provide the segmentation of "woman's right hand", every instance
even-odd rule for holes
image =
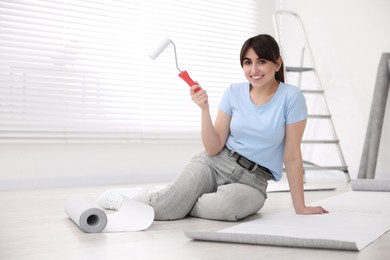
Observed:
[[[231,117],[225,113],[218,110],[217,116],[215,122],[215,127],[213,124],[210,113],[208,100],[208,96],[205,90],[197,83],[190,87],[190,92],[191,98],[195,104],[197,104],[201,109],[201,132],[202,142],[204,147],[206,151],[209,156],[213,156],[219,153],[223,148],[225,144],[227,137],[229,133],[230,119]]]
[[[208,109],[209,107],[208,100],[208,96],[205,90],[201,88],[202,87],[198,84],[197,84],[190,87],[190,93],[192,101],[199,106],[202,110],[204,109]],[[201,89],[196,92],[195,91],[200,88]]]

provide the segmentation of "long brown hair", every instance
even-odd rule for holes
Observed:
[[[248,49],[252,48],[255,52],[259,58],[270,61],[276,64],[278,59],[280,56],[280,50],[278,44],[275,39],[271,36],[266,34],[261,34],[250,38],[246,40],[241,49],[240,55],[240,59],[241,67],[243,66],[244,59]],[[280,68],[275,74],[275,79],[280,82],[284,82],[284,72],[283,61]]]

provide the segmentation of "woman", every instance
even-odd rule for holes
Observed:
[[[159,191],[143,193],[133,197],[154,207],[156,220],[169,220],[180,219],[188,215],[207,219],[237,221],[259,211],[267,198],[266,189],[269,180],[281,180],[284,162],[294,207],[296,214],[320,214],[329,212],[320,206],[310,207],[305,205],[303,186],[303,166],[300,146],[306,123],[307,111],[304,95],[296,87],[284,84],[283,63],[277,42],[269,35],[262,34],[248,39],[242,46],[240,60],[243,71],[248,82],[231,85],[225,92],[220,104],[218,113],[214,125],[210,115],[207,92],[203,89],[195,92],[201,86],[195,85],[190,88],[191,99],[201,108],[201,135],[205,152],[195,156],[189,164],[172,184]],[[121,201],[119,194],[126,195],[126,190],[109,190],[98,197],[100,206],[108,208],[117,208]]]

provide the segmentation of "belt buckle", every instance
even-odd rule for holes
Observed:
[[[254,168],[256,164],[250,161],[244,157],[240,155],[239,156],[236,161],[239,165],[246,169],[250,171]],[[250,165],[245,165],[241,162],[243,161],[246,162],[248,164]],[[242,161],[240,160],[243,159]]]

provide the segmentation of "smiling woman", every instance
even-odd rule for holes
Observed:
[[[163,37],[169,37],[176,42],[182,67],[189,70],[193,78],[209,88],[212,99],[218,100],[229,82],[242,79],[242,75],[237,68],[237,53],[243,39],[256,33],[258,1],[235,1],[223,3],[219,1],[112,1],[32,1],[6,0],[1,3],[0,58],[0,121],[0,139],[7,140],[68,139],[75,140],[86,139],[165,140],[180,139],[189,141],[199,135],[198,111],[188,104],[188,89],[178,77],[174,62],[173,50],[169,48],[154,63],[148,59],[147,52]],[[216,113],[216,105],[211,112]],[[218,78],[214,75],[224,75]]]
[[[275,63],[258,57],[253,48],[249,48],[246,52],[244,60],[242,64],[245,76],[250,83],[252,88],[253,88],[259,91],[251,91],[250,94],[253,103],[258,106],[263,105],[270,101],[273,96],[278,88],[278,81],[275,81],[275,77],[276,73],[281,69],[282,63],[280,56]],[[267,88],[268,85],[271,86]]]

